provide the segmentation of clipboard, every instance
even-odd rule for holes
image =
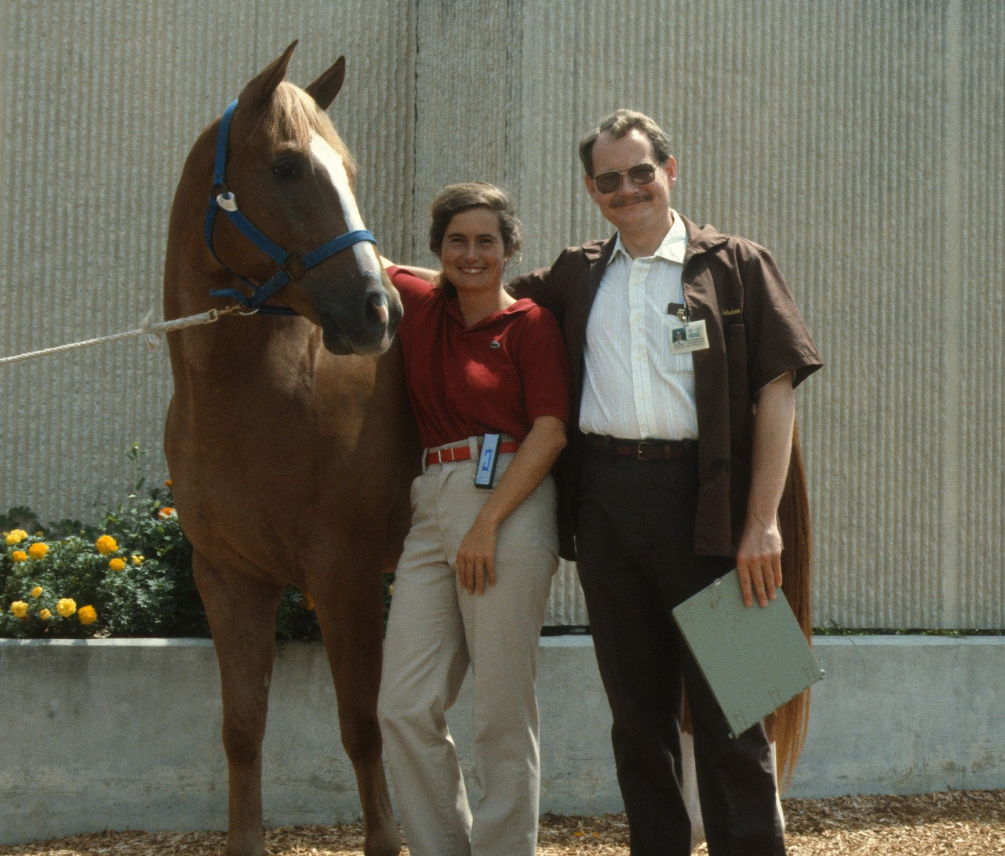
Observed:
[[[778,589],[778,597],[766,607],[744,607],[737,573],[735,569],[672,610],[673,617],[731,728],[730,737],[735,738],[782,705],[821,679],[824,675],[783,593]]]

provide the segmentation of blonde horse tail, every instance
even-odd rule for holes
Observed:
[[[798,426],[795,425],[789,471],[779,510],[779,524],[784,546],[782,554],[783,591],[807,639],[811,636],[810,576],[812,547],[809,505],[803,463],[799,441]],[[780,789],[788,788],[795,765],[804,746],[810,711],[810,693],[808,689],[784,705],[776,712],[773,727],[777,756],[777,770]]]

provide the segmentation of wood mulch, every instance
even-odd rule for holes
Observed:
[[[820,800],[794,799],[784,801],[789,856],[927,856],[944,853],[959,856],[1003,856],[1005,852],[1005,791],[973,791],[910,796],[846,797]],[[15,847],[0,845],[0,856],[216,856],[224,852],[224,833],[105,832]],[[623,814],[598,817],[567,817],[548,815],[541,820],[537,856],[628,856],[628,832]],[[362,852],[362,829],[358,824],[271,829],[266,832],[266,852],[272,856],[359,856]],[[696,853],[708,853],[703,845]]]

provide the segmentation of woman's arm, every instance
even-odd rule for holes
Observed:
[[[495,585],[495,568],[494,561],[499,526],[538,486],[548,473],[566,444],[566,426],[563,420],[554,416],[541,416],[534,421],[531,429],[516,455],[461,542],[457,556],[458,575],[462,586],[470,593],[483,594],[486,577],[489,585]]]
[[[435,270],[407,265],[401,265],[388,259],[381,255],[380,260],[384,268],[395,267],[404,267],[417,277],[431,283],[435,281],[440,272]]]

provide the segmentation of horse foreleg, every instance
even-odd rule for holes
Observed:
[[[197,554],[193,558],[193,568],[211,629],[221,675],[223,710],[223,741],[228,763],[229,795],[227,856],[262,856],[264,849],[262,805],[262,746],[265,730],[268,695],[274,657],[275,614],[283,587],[261,583],[234,571],[222,571]]]
[[[326,592],[312,592],[335,685],[342,742],[355,771],[365,826],[364,856],[397,856],[401,849],[401,837],[394,817],[382,760],[382,740],[376,713],[381,669],[383,630],[382,585],[380,571],[353,567],[351,579],[342,581],[341,585],[329,578]]]

